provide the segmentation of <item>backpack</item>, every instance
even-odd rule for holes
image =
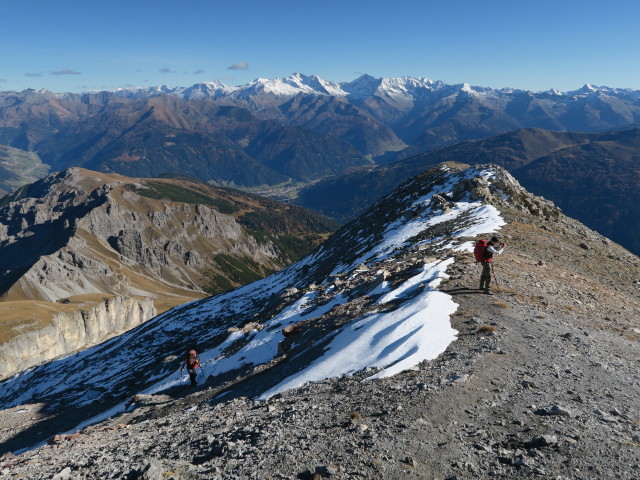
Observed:
[[[487,240],[481,239],[476,242],[474,250],[474,256],[477,262],[486,262],[492,257],[487,255]]]
[[[185,362],[187,366],[187,368],[191,369],[195,369],[199,362],[199,358],[197,354],[194,350],[192,350],[187,353],[187,357]]]

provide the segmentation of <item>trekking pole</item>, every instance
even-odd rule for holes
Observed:
[[[491,269],[496,286],[500,286],[499,285],[497,278],[495,274],[495,269],[492,262],[491,267]]]

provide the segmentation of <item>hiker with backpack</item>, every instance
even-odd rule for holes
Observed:
[[[187,354],[186,358],[180,369],[181,373],[184,367],[186,366],[188,371],[191,383],[191,386],[195,386],[197,384],[196,379],[198,365],[203,371],[203,367],[195,350],[190,350]]]
[[[492,258],[494,254],[501,254],[505,247],[505,242],[501,241],[497,236],[493,236],[489,242],[484,239],[478,240],[474,249],[474,255],[477,262],[481,263],[482,267],[482,273],[480,279],[480,290],[483,290],[484,294],[493,295],[490,289],[492,266]]]

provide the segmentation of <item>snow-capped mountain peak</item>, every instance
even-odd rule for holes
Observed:
[[[373,96],[376,91],[379,87],[382,81],[382,79],[374,77],[368,74],[364,74],[350,82],[342,83],[340,86],[342,90],[353,97],[362,98]]]
[[[470,84],[466,83],[464,83],[461,88],[460,90],[463,92],[472,94],[477,92],[472,88]]]
[[[231,94],[238,88],[236,87],[230,87],[218,81],[210,81],[193,85],[181,91],[180,96],[186,99],[209,98],[215,98]]]
[[[554,88],[550,89],[545,93],[547,93],[550,95],[557,96],[561,96],[565,95],[560,91]]]
[[[618,89],[614,89],[606,86],[598,86],[587,83],[579,89],[574,91],[565,92],[569,96],[578,96],[587,97],[596,95],[601,94],[614,94],[622,93],[622,91]]]
[[[286,77],[271,79],[259,78],[248,84],[237,88],[233,93],[240,98],[262,94],[268,94],[285,97],[294,96],[301,93],[313,95],[331,95],[340,96],[345,94],[337,84],[325,80],[315,75],[307,76],[300,73],[294,73]]]
[[[403,98],[410,97],[419,97],[422,92],[431,92],[441,88],[445,85],[441,81],[436,82],[424,77],[407,77],[409,76],[390,78],[376,78],[367,74],[365,74],[351,82],[340,84],[341,88],[351,96],[358,98],[364,98],[376,95],[380,96],[397,97]]]
[[[217,80],[205,82],[186,87],[159,86],[115,90],[114,94],[136,98],[146,98],[159,95],[174,95],[185,99],[206,98],[225,98],[248,100],[261,105],[259,96],[274,97],[286,99],[300,94],[345,97],[358,100],[376,96],[404,102],[414,102],[443,95],[450,96],[462,92],[476,96],[496,98],[500,96],[527,93],[531,95],[581,97],[601,94],[640,97],[640,93],[629,89],[616,89],[586,84],[578,90],[563,92],[553,89],[543,92],[534,92],[511,88],[496,89],[474,86],[467,83],[452,85],[439,81],[434,81],[426,77],[413,77],[409,76],[386,78],[378,78],[366,73],[349,82],[335,83],[314,74],[308,75],[296,72],[286,77],[269,79],[260,77],[244,85],[236,86],[229,86]]]

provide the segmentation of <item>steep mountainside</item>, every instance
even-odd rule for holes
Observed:
[[[310,256],[270,277],[228,293],[174,309],[117,338],[80,353],[35,368],[2,383],[0,423],[4,450],[18,453],[4,455],[2,475],[71,478],[392,478],[613,478],[630,479],[636,477],[640,381],[636,356],[639,338],[638,258],[563,214],[550,202],[525,192],[501,167],[447,164],[416,176],[333,236]],[[507,251],[496,259],[493,297],[476,290],[479,273],[470,252],[477,237],[499,232],[507,242]],[[199,387],[186,387],[179,367],[183,351],[196,347],[204,365]],[[31,450],[21,450],[50,438],[50,444]],[[129,368],[134,354],[137,368]]]
[[[396,135],[390,127],[378,121],[342,97],[328,96],[315,96],[299,94],[278,107],[286,122],[296,125],[300,125],[315,131],[332,135],[346,141],[364,155],[378,156],[390,151],[401,150],[406,146]]]
[[[55,315],[67,316],[78,311],[88,312],[111,298],[153,299],[149,306],[140,306],[145,314],[136,316],[138,323],[126,322],[129,328],[171,307],[256,280],[291,263],[312,249],[334,226],[329,220],[296,206],[289,206],[236,191],[176,179],[135,179],[74,168],[47,177],[2,199],[0,210],[0,306],[5,327],[2,342],[12,344],[11,351],[20,358],[8,371],[44,360],[32,350],[26,356],[16,346],[29,331],[45,338],[41,331],[53,324],[67,325]],[[107,337],[124,329],[88,327],[103,331]],[[50,352],[48,338],[40,341],[42,352]],[[88,335],[95,342],[104,340],[105,336]],[[129,314],[112,312],[111,316],[124,318]],[[57,350],[46,358],[70,352]],[[74,335],[65,327],[64,335]]]
[[[529,190],[553,201],[570,216],[577,219],[636,253],[640,253],[640,215],[636,206],[640,201],[640,129],[593,134],[558,132],[535,129],[525,129],[487,139],[462,143],[428,152],[394,164],[377,167],[368,167],[317,183],[302,190],[296,203],[344,221],[357,215],[404,180],[431,166],[448,160],[476,164],[491,162],[506,168]]]

